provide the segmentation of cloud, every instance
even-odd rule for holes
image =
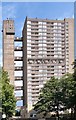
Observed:
[[[16,23],[15,24],[16,36],[20,36],[18,37],[22,36],[22,32],[24,24],[24,21],[21,21]]]
[[[74,14],[73,13],[72,18],[74,18]]]
[[[13,4],[14,5],[8,4],[4,5],[2,7],[2,18],[4,19],[8,18],[12,18],[12,19],[16,18],[16,6]]]
[[[24,20],[22,23],[21,21],[21,29],[20,27],[21,32],[22,32],[24,24]]]

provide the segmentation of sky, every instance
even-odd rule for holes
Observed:
[[[26,16],[30,18],[34,18],[38,17],[36,18],[53,19],[59,19],[70,18],[74,18],[74,3],[72,2],[3,2],[2,5],[2,21],[7,19],[8,18],[13,19],[15,23],[15,32],[16,32],[15,36],[21,37],[22,35],[22,30]],[[0,40],[0,55],[1,57],[2,50],[1,46],[2,44]],[[19,103],[16,104],[23,104],[19,102]],[[20,94],[19,92],[18,94]]]
[[[38,17],[36,18],[53,19],[64,19],[66,17],[68,18],[69,17],[73,18],[74,16],[74,2],[3,2],[1,3],[0,1],[0,20],[1,24],[0,25],[0,29],[3,29],[1,28],[2,26],[2,21],[7,19],[8,18],[13,19],[15,22],[15,32],[16,32],[15,36],[17,36],[21,37],[22,35],[22,30],[26,16],[31,17],[29,18],[34,18]],[[2,41],[0,41],[0,65],[2,65],[2,61],[1,63],[2,60],[1,57],[2,59]],[[2,39],[2,37],[0,34],[0,39]],[[6,0],[9,1],[11,0]],[[53,0],[55,1],[57,0]],[[70,1],[72,0],[68,0]]]
[[[76,0],[0,0],[3,2],[74,2]]]
[[[19,36],[21,35],[22,28],[25,20],[26,16],[33,18],[37,18],[36,17],[40,18],[55,19],[63,19],[65,17],[73,17],[74,15],[74,3],[70,2],[60,2],[62,3],[58,2],[10,2],[6,3],[8,2],[3,2],[2,5],[2,19],[4,20],[8,18],[11,18],[15,20],[15,25],[16,35]]]

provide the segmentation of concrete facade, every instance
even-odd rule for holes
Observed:
[[[74,3],[74,31],[76,31],[76,1]],[[75,40],[74,48],[75,48],[74,52],[75,60],[76,58],[76,32],[75,32],[74,36]]]
[[[3,28],[2,32],[3,36],[3,69],[8,72],[8,73],[10,80],[10,84],[14,85],[14,93],[18,103],[20,100],[23,100],[23,96],[21,95],[19,95],[19,93],[22,89],[23,92],[23,86],[18,83],[22,83],[20,82],[23,81],[23,77],[19,75],[19,74],[18,72],[20,71],[24,71],[23,70],[22,66],[15,65],[18,63],[16,62],[23,61],[22,58],[23,57],[15,56],[15,52],[20,51],[22,51],[22,47],[18,46],[15,46],[15,43],[18,42],[18,43],[22,42],[22,38],[16,37],[15,36],[15,29],[14,20],[6,19],[8,20],[4,20],[3,23]],[[20,109],[21,106],[17,106],[16,109]],[[15,76],[15,72],[16,72],[18,73],[18,75],[17,73]]]
[[[6,20],[4,21],[3,22],[3,66],[4,70],[6,70],[8,72],[10,80],[10,83],[14,85],[14,37],[15,33],[14,22],[13,20]]]
[[[26,17],[22,33],[22,37],[21,38],[15,37],[14,21],[12,20],[7,20],[3,21],[3,68],[8,72],[10,79],[10,83],[14,85],[15,87],[15,92],[23,91],[23,95],[21,96],[16,96],[17,100],[18,101],[23,100],[23,105],[26,110],[25,110],[28,114],[32,109],[34,104],[38,101],[39,93],[40,90],[46,82],[48,80],[53,76],[57,77],[58,78],[62,77],[65,73],[73,73],[72,64],[74,60],[74,19],[73,19],[55,20],[42,19],[34,18],[28,18]],[[16,56],[14,56],[14,52],[17,51],[21,51],[23,52],[22,57]],[[22,71],[24,75],[20,76],[15,76],[15,71],[18,71],[16,72]],[[23,62],[23,66],[19,66],[15,64],[14,65],[15,61],[21,61]],[[14,43],[17,42],[22,42],[22,46],[21,47],[17,46],[15,48]],[[17,82],[23,81],[23,86],[15,86],[15,81],[17,84]]]
[[[42,85],[53,76],[54,76],[58,78],[62,77],[65,73],[73,73],[72,64],[74,60],[74,19],[55,20],[41,19],[36,19],[38,18],[33,19],[29,18],[26,18],[24,25],[23,32],[23,62],[24,62],[23,66],[23,70],[24,74],[23,73],[24,81],[24,105],[25,105],[27,109],[27,113],[29,113],[33,107],[34,104],[38,101],[39,93],[40,89],[44,86]]]

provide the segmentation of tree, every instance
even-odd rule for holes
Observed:
[[[21,111],[20,110],[16,110],[15,112],[15,116],[20,116]]]
[[[52,78],[48,81],[46,83],[43,88],[42,87],[41,93],[39,97],[39,100],[35,105],[34,109],[38,111],[39,112],[45,111],[45,113],[54,111],[54,113],[55,111],[58,118],[58,120],[59,120],[59,111],[63,110],[63,111],[72,108],[70,109],[74,108],[74,96],[75,92],[74,94],[75,90],[74,87],[76,83],[74,80],[73,75],[71,74],[68,74],[64,75],[61,79],[57,79],[53,77],[54,78]]]
[[[74,93],[72,94],[74,94],[73,98],[74,110],[74,116],[76,119],[76,58],[73,63],[73,67],[74,71],[73,76],[75,82],[74,89]]]
[[[76,58],[75,61],[73,63],[73,67],[74,71],[73,75],[75,82],[76,80]]]
[[[13,114],[15,110],[16,102],[16,100],[14,94],[14,89],[13,85],[10,84],[10,80],[7,72],[3,70],[2,71],[2,77],[0,78],[2,82],[2,113],[6,114],[6,117],[11,117]]]
[[[63,76],[60,81],[61,81],[61,85],[63,97],[62,96],[63,100],[62,98],[62,104],[63,102],[64,106],[67,106],[64,108],[68,109],[72,108],[71,109],[72,112],[70,113],[73,113],[74,109],[73,111],[74,107],[74,97],[75,93],[73,92],[75,92],[75,88],[74,87],[76,83],[74,80],[73,75],[71,74],[67,74]],[[72,114],[71,114],[72,116],[71,117],[74,115]]]
[[[56,112],[56,114],[58,118],[58,120],[59,120],[59,111],[64,108],[61,106],[63,105],[62,102],[62,94],[60,86],[60,81],[57,79],[53,77],[48,81],[47,81],[43,88],[42,87],[41,93],[39,97],[39,101],[35,104],[34,110],[38,111],[39,112],[43,112],[44,110],[45,114],[45,116],[48,112],[52,112],[52,111]]]
[[[0,120],[2,117],[2,83],[1,78],[0,81]],[[0,66],[0,78],[2,77],[2,71],[1,73],[2,70]]]

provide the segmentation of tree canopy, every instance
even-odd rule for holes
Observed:
[[[74,108],[75,102],[74,104],[75,100],[74,96],[75,92],[75,88],[74,87],[76,83],[76,81],[74,81],[73,75],[69,74],[64,75],[61,79],[54,78],[53,76],[50,80],[49,79],[41,90],[38,102],[35,104],[34,109],[38,112],[46,111],[45,112],[45,113],[50,112],[56,112],[58,119],[59,120],[59,111],[60,111],[64,110],[63,111],[67,109]]]
[[[6,114],[7,118],[8,117],[12,116],[15,110],[16,104],[16,100],[14,94],[14,89],[13,85],[10,84],[10,80],[7,72],[3,70],[2,71],[2,75],[0,79],[2,82],[2,113]]]
[[[73,67],[74,71],[73,76],[75,82],[74,89],[74,94],[73,99],[74,111],[74,115],[76,119],[76,58],[73,63]]]

